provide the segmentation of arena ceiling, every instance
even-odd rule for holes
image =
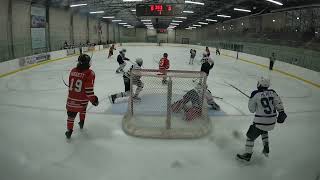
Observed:
[[[92,16],[103,19],[105,21],[111,21],[111,19],[104,19],[101,17],[109,16],[113,16],[117,19],[120,19],[125,22],[136,27],[145,27],[141,20],[144,19],[151,19],[154,27],[165,28],[169,26],[173,19],[183,21],[176,28],[185,28],[200,21],[209,23],[205,19],[210,19],[217,20],[217,22],[209,22],[210,24],[215,23],[250,15],[267,13],[278,10],[295,7],[300,7],[314,5],[320,7],[320,3],[319,0],[274,0],[282,3],[284,5],[279,5],[269,2],[266,0],[189,0],[204,3],[204,5],[190,4],[185,3],[185,0],[144,0],[141,2],[124,2],[124,0],[25,0],[34,3],[40,3],[55,7],[68,8],[72,4],[88,4],[85,6],[77,7],[73,7],[71,11],[87,14],[93,11],[105,11],[101,14],[89,14]],[[134,10],[137,3],[165,3],[172,4],[180,10],[176,16],[168,17],[137,17]],[[251,12],[234,11],[235,8],[250,10]],[[231,18],[219,17],[216,15],[226,15],[231,16]],[[192,14],[180,12],[184,10],[193,11]],[[186,19],[178,19],[174,17],[186,17]]]

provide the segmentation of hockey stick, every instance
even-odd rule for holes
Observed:
[[[69,87],[65,81],[62,75],[61,77],[63,82],[65,86]]]
[[[231,84],[226,82],[227,81],[224,81],[225,83],[235,89],[248,98],[250,98],[250,96],[249,96],[238,88]]]

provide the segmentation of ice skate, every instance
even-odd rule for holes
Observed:
[[[112,95],[110,95],[109,98],[110,103],[114,104],[115,103],[116,95],[114,94]]]
[[[69,139],[70,139],[72,134],[73,130],[69,130],[65,132],[66,138]]]
[[[236,156],[238,160],[243,160],[245,162],[249,162],[251,159],[252,154],[248,153],[243,153],[245,154],[240,155],[242,154],[237,154]]]
[[[220,106],[218,104],[214,103],[212,104],[211,105],[211,109],[219,111],[220,110]]]
[[[80,121],[78,124],[81,130],[82,128],[83,130],[84,122],[84,121]]]
[[[269,149],[269,145],[267,144],[265,145],[264,146],[262,153],[264,156],[269,157],[269,151],[270,153]]]

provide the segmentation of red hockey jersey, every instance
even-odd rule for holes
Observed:
[[[169,60],[166,58],[161,58],[159,64],[159,70],[162,70],[169,69],[170,65]]]
[[[94,89],[95,73],[90,69],[84,70],[82,71],[77,68],[75,68],[70,72],[69,79],[69,90],[67,102],[66,107],[67,111],[76,112],[80,112],[85,111],[88,104],[88,101],[93,102],[97,101],[96,100],[96,96],[94,94]]]

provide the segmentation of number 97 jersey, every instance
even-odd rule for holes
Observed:
[[[270,89],[265,89],[267,90],[259,90],[253,91],[251,95],[249,100],[248,107],[250,112],[255,113],[254,121],[253,124],[258,128],[265,131],[269,131],[273,129],[275,125],[277,116],[277,111],[279,112],[284,111],[283,105],[281,100],[280,98],[274,90]]]
[[[69,90],[67,102],[66,106],[67,110],[67,111],[76,112],[80,112],[85,111],[88,104],[88,101],[94,102],[96,100],[96,96],[94,94],[94,85],[95,75],[93,71],[91,69],[83,70],[82,71],[77,68],[75,68],[70,72],[69,79]]]

